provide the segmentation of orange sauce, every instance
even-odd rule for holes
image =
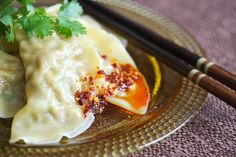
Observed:
[[[141,74],[137,77],[139,78],[135,81],[136,88],[135,86],[135,90],[131,91],[128,94],[127,92],[127,96],[123,97],[125,100],[129,102],[132,106],[133,107],[136,109],[140,109],[140,108],[148,105],[150,99],[150,95],[148,86],[143,76]]]

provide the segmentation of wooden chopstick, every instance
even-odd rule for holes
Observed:
[[[87,1],[79,1],[89,5],[97,10],[98,10],[104,13],[113,19],[120,22],[128,27],[132,30],[136,31],[141,35],[146,38],[152,40],[152,43],[154,43],[166,50],[168,50],[168,52],[173,54],[195,67],[204,73],[210,76],[229,87],[230,88],[236,91],[236,75],[232,74],[232,73],[227,71],[221,67],[211,62],[204,57],[191,52],[187,49],[176,44],[166,39],[154,32],[142,25],[131,20],[126,17],[123,16],[100,4],[90,0],[85,0]]]
[[[105,13],[102,12],[89,4],[85,3],[90,1],[80,1],[86,12],[90,14],[101,21],[105,23],[117,31],[121,33],[126,34],[126,36],[129,36],[132,41],[140,47],[146,50],[163,62],[176,71],[186,77],[200,86],[213,94],[227,103],[235,108],[236,108],[236,94],[234,91],[230,90],[219,83],[215,80],[212,79],[199,71],[192,66],[186,63],[168,51],[158,46],[135,31],[132,30],[125,25],[124,26],[122,22],[115,20],[117,19],[112,18]]]

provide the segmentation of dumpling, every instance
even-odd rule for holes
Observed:
[[[101,56],[107,56],[108,60],[107,58],[103,63],[110,65],[114,63],[118,63],[119,65],[124,66],[128,64],[135,68],[137,67],[134,62],[128,53],[125,46],[127,42],[124,38],[118,37],[112,33],[108,33],[101,25],[90,16],[85,15],[81,17],[82,20],[90,24],[86,27],[87,33],[86,37],[91,40],[93,45],[97,48],[97,52],[99,52]],[[110,103],[126,110],[133,113],[140,114],[145,114],[147,110],[148,106],[149,96],[149,91],[148,86],[144,78],[140,72],[138,78],[135,83],[135,89],[127,93],[117,92],[116,96],[108,96],[104,99]],[[106,74],[110,74],[115,67],[107,67],[103,65],[103,69]]]
[[[79,20],[86,28],[87,34],[69,39],[65,39],[61,38],[55,34],[51,37],[42,40],[35,38],[27,39],[23,33],[18,31],[17,36],[20,47],[20,56],[23,62],[25,69],[26,86],[25,88],[27,100],[26,106],[15,115],[12,126],[10,142],[13,143],[23,139],[25,143],[36,144],[57,143],[64,136],[70,138],[77,136],[90,127],[94,120],[94,113],[98,113],[103,110],[103,106],[99,106],[97,102],[102,101],[103,105],[109,102],[135,113],[144,114],[147,109],[147,103],[149,99],[147,86],[145,80],[139,72],[135,73],[145,87],[146,91],[140,92],[146,95],[145,103],[137,107],[130,103],[127,95],[132,95],[138,85],[133,84],[129,92],[125,90],[116,90],[110,95],[105,95],[114,83],[114,79],[112,79],[112,74],[118,71],[127,66],[137,72],[135,64],[119,38],[103,29],[95,20],[87,16],[83,16]],[[54,14],[57,10],[59,6],[55,6],[48,9],[49,14]],[[89,100],[93,101],[93,106],[86,104],[88,101],[83,98],[90,97]],[[121,85],[123,89],[127,88]],[[112,97],[116,97],[115,101]]]
[[[54,36],[43,40],[35,38],[27,40],[20,39],[20,55],[24,64],[25,69],[26,83],[25,92],[26,90],[27,101],[26,106],[17,113],[13,120],[11,136],[10,142],[15,142],[22,139],[27,143],[37,144],[54,143],[59,141],[64,136],[71,138],[78,135],[90,127],[94,120],[94,115],[89,113],[86,115],[83,114],[83,108],[78,105],[77,104],[74,98],[74,94],[79,87],[79,78],[85,75],[92,74],[95,72],[99,62],[98,54],[94,53],[92,48],[90,48],[89,44],[82,40],[80,43],[78,39],[68,39],[70,40],[60,39],[56,34]],[[94,64],[87,64],[90,62]]]
[[[8,54],[1,51],[0,52],[0,102],[0,118],[8,118],[13,117],[16,113],[25,103],[24,98],[25,98],[24,91],[24,70],[22,65],[19,59],[14,56]]]

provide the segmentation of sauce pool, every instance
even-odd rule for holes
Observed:
[[[127,93],[127,96],[123,97],[126,101],[130,102],[130,104],[131,104],[133,108],[138,109],[139,109],[148,105],[150,99],[150,95],[148,86],[143,76],[141,74],[139,75],[137,80],[135,80],[135,83],[136,87],[134,91],[129,91],[131,92]]]

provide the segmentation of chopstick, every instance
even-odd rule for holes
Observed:
[[[186,62],[194,66],[201,71],[206,74],[207,74],[222,83],[226,85],[230,88],[236,91],[236,75],[232,74],[232,73],[227,71],[221,67],[208,60],[204,57],[191,52],[187,49],[176,44],[166,39],[142,25],[135,22],[115,12],[110,9],[103,6],[98,3],[94,2],[90,0],[87,0],[83,2],[87,4],[88,4],[97,10],[99,10],[107,15],[127,26],[132,30],[137,31],[139,34],[148,39],[151,39],[153,44],[154,43],[156,44],[160,47],[167,50],[174,55],[182,59]]]
[[[102,6],[96,2],[88,1],[82,1],[84,0],[78,2],[84,7],[85,11],[111,27],[117,31],[121,32],[127,36],[129,36],[132,41],[133,42],[140,47],[146,50],[153,55],[173,69],[197,84],[206,90],[210,92],[219,98],[235,108],[236,108],[236,93],[222,85],[218,82],[209,77],[205,74],[202,73],[191,65],[190,65],[170,52],[170,49],[166,49],[162,46],[160,46],[151,40],[152,38],[145,36],[141,33],[140,34],[139,25],[134,29],[134,27],[128,27],[131,25],[124,24],[121,19],[126,17],[119,15],[119,20],[112,16],[113,14],[108,13],[107,10],[112,11],[107,8]],[[103,10],[98,9],[97,6],[102,7]],[[126,22],[129,22],[130,20],[126,18]]]

